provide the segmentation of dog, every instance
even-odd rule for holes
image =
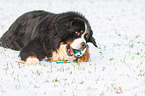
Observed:
[[[38,10],[34,11],[31,11],[26,13],[22,15],[12,24],[7,32],[3,34],[3,35],[0,40],[0,46],[18,51],[20,51],[20,58],[27,64],[39,64],[39,61],[43,60],[56,61],[71,61],[75,60],[83,62],[85,62],[89,61],[90,56],[89,52],[89,48],[87,44],[89,42],[91,42],[96,48],[97,46],[95,40],[92,35],[93,35],[93,32],[89,23],[85,17],[81,14],[77,12],[73,12],[73,11],[57,14],[49,12],[42,10]],[[79,51],[83,54],[82,55],[81,57],[76,57],[74,53],[74,49],[81,50]]]

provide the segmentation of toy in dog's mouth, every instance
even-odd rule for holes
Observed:
[[[74,56],[78,57],[82,56],[82,54],[81,50],[75,49],[73,49],[69,44],[65,47],[67,48],[67,54],[70,56],[76,55]]]
[[[74,50],[69,44],[66,46],[67,50],[67,54],[70,56],[72,56],[74,54]]]

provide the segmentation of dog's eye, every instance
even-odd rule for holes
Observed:
[[[80,33],[78,32],[74,32],[79,36],[80,36]]]

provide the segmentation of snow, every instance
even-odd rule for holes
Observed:
[[[7,49],[0,47],[0,95],[3,96],[20,96],[18,95],[25,96],[145,96],[145,49],[144,51],[145,43],[145,0],[84,0],[86,1],[78,0],[31,0],[0,0],[0,37],[5,33],[13,22],[21,15],[26,12],[34,10],[46,10],[51,12],[58,13],[69,11],[76,11],[84,14],[90,23],[94,32],[93,36],[94,36],[99,47],[95,48],[92,44],[89,44],[90,48],[91,58],[89,62],[79,63],[58,64],[41,61],[39,65],[34,66],[30,66],[19,63],[20,62],[19,51],[15,51],[10,49]]]

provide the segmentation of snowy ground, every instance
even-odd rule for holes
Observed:
[[[0,0],[0,38],[9,27],[15,20],[18,17],[22,14],[29,11],[36,10],[46,10],[51,12],[58,13],[69,11],[78,11],[84,14],[90,23],[94,32],[94,36],[99,47],[97,50],[91,43],[90,46],[91,58],[90,62],[85,63],[57,64],[53,63],[49,63],[42,61],[39,65],[35,66],[27,66],[17,62],[20,61],[19,52],[8,49],[0,48],[0,96],[145,96],[145,31],[145,2],[142,0],[83,0],[24,0]]]

